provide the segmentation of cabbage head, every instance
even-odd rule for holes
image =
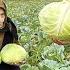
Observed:
[[[0,65],[2,60],[1,59],[1,52],[0,55]]]
[[[62,45],[64,43],[65,44],[70,43],[70,0],[63,0],[65,1],[57,2],[53,2],[47,5],[41,10],[39,14],[39,18],[40,24],[44,32],[46,32],[50,38],[53,38],[51,39],[56,40],[60,42],[61,43],[62,41]]]
[[[1,51],[1,55],[2,61],[8,64],[18,64],[23,61],[26,60],[26,59],[28,55],[24,48],[19,45],[15,44],[9,44],[5,45]]]

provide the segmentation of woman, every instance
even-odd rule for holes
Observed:
[[[6,44],[11,43],[17,43],[18,41],[18,37],[16,28],[14,24],[8,16],[7,18],[6,7],[5,3],[1,0],[0,1],[0,51]],[[6,64],[7,63],[2,62],[0,65],[0,70],[20,70],[19,66]]]

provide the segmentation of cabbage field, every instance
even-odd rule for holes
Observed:
[[[26,62],[20,65],[21,70],[70,70],[70,43],[62,45],[58,45],[56,42],[55,44],[51,38],[49,38],[47,30],[45,31],[44,32],[41,26],[43,25],[40,25],[39,14],[43,7],[50,3],[54,2],[58,2],[62,0],[6,0],[7,10],[8,16],[11,17],[12,21],[14,22],[16,26],[18,31],[19,41],[20,45],[23,46],[28,53],[29,55],[28,59],[26,59]],[[50,12],[53,13],[55,12]],[[52,27],[51,28],[52,30]]]

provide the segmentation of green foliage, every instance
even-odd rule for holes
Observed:
[[[64,58],[64,46],[62,46],[55,44],[55,47],[52,43],[52,40],[48,38],[50,37],[47,36],[47,32],[46,35],[42,30],[39,23],[38,15],[41,9],[47,4],[54,1],[62,1],[60,0],[19,0],[21,1],[17,0],[6,0],[7,7],[8,11],[7,10],[8,16],[10,16],[17,27],[19,37],[19,41],[20,43],[26,50],[29,54],[29,58],[28,58],[26,63],[21,65],[20,68],[21,66],[21,70],[53,70],[51,69],[56,70],[67,70],[65,69],[69,70],[70,66],[69,65],[69,61],[66,61],[67,59],[68,58]],[[69,53],[69,48],[68,50],[65,46],[65,52],[67,52],[68,51]],[[50,55],[54,55],[52,56],[47,56],[47,54]],[[55,65],[56,69],[53,69]],[[52,50],[49,49],[53,48],[52,49]],[[67,63],[65,65],[65,62]],[[49,52],[47,51],[50,50]],[[70,47],[69,45],[68,47]],[[65,59],[66,59],[65,61],[64,60]],[[67,56],[67,53],[66,54]]]
[[[49,70],[70,70],[70,62],[66,61],[63,62],[65,63],[62,63],[55,61],[47,59],[43,60],[43,61],[39,63],[39,68],[40,66],[41,70],[43,70],[44,66],[45,67],[49,68]]]
[[[68,70],[70,69],[70,61],[65,60],[64,50],[64,46],[62,45],[58,45],[54,43],[55,44],[50,45],[49,47],[45,47],[44,50],[43,54],[42,52],[43,55],[42,56],[44,60],[39,63],[39,66],[41,70],[43,70],[44,66],[49,68],[51,70],[65,70],[63,69]]]
[[[49,58],[47,59],[55,60],[62,63],[64,58],[65,58],[64,53],[64,46],[62,45],[58,45],[54,43],[52,45],[45,47],[42,53],[42,58],[44,59]]]
[[[21,70],[31,70],[29,69],[33,70],[33,68],[36,70],[36,69],[39,70],[70,70],[70,61],[65,60],[64,50],[64,46],[62,45],[58,45],[54,43],[55,44],[51,44],[50,46],[43,48],[43,52],[42,50],[41,53],[43,55],[39,56],[42,58],[40,62],[38,63],[36,64],[38,65],[34,65],[34,66],[30,64],[25,64],[21,66]],[[47,56],[50,55],[52,56]],[[35,53],[34,55],[36,55]],[[47,49],[46,50],[46,48],[47,48]],[[44,49],[45,49],[45,50],[44,51]],[[46,52],[46,53],[45,54],[45,52]],[[54,56],[53,57],[53,55],[54,55]],[[46,56],[48,57],[45,57]],[[52,58],[49,58],[50,57]]]
[[[38,70],[40,69],[36,66],[32,66],[28,64],[25,64],[21,66],[21,70]]]

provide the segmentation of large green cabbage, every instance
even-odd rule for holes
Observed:
[[[48,35],[52,38],[57,40],[61,42],[63,41],[63,43],[70,43],[70,0],[65,0],[61,2],[54,2],[47,5],[41,10],[39,14],[39,18],[40,24],[42,28],[44,31],[45,33],[46,31]]]
[[[8,64],[18,64],[23,61],[26,60],[27,56],[28,56],[27,53],[24,48],[19,45],[15,44],[8,44],[5,46],[4,47],[1,51],[1,55],[2,61]]]

